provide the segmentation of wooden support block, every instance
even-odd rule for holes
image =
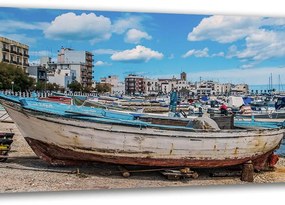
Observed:
[[[118,166],[118,168],[121,172],[122,176],[126,178],[130,177],[130,173],[126,168],[122,166]]]
[[[243,181],[249,182],[253,182],[254,180],[253,176],[254,170],[254,168],[252,162],[253,161],[249,161],[244,164],[243,165],[241,179]]]
[[[178,180],[184,178],[190,178],[197,179],[199,177],[198,173],[190,170],[190,168],[182,168],[184,169],[176,170],[167,170],[161,171],[162,174],[168,178],[166,179],[173,180]]]

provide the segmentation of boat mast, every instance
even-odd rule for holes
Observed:
[[[280,77],[280,73],[278,76],[278,82],[279,80],[278,85],[279,93],[280,95],[280,84],[281,86]]]

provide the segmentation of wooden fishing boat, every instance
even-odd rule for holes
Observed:
[[[279,110],[275,111],[253,111],[252,113],[248,114],[236,114],[236,117],[243,118],[249,118],[266,119],[285,119],[285,111],[283,110]]]
[[[67,104],[70,104],[68,105],[72,104],[72,99],[71,97],[59,96],[50,96],[46,97],[40,98],[42,100],[56,102]]]
[[[20,131],[35,153],[41,158],[51,164],[56,165],[68,165],[85,162],[103,162],[130,165],[139,165],[164,167],[185,166],[195,168],[203,168],[224,167],[243,164],[252,160],[255,169],[262,170],[273,164],[271,158],[275,149],[277,149],[283,137],[284,130],[280,128],[270,129],[253,129],[205,130],[184,126],[157,124],[147,121],[135,120],[134,116],[130,114],[116,113],[110,113],[106,110],[73,106],[50,102],[10,98],[6,96],[0,95],[0,101],[11,117],[17,125]]]

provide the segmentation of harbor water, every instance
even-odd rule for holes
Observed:
[[[272,89],[276,89],[274,90],[278,92],[280,91],[281,92],[285,92],[285,85],[273,84],[271,88],[270,87],[269,85],[264,84],[262,85],[249,85],[249,92],[253,91],[255,94],[257,90],[259,94],[260,93],[264,93],[264,92],[268,93],[268,90]]]

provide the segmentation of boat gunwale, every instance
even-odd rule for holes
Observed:
[[[68,120],[72,119],[74,121],[83,122],[81,121],[85,122],[86,120],[79,119],[75,119],[70,117],[62,116],[54,114],[49,114],[43,113],[38,111],[28,110],[28,114],[27,112],[21,114],[28,115],[30,115],[35,118],[53,123],[60,124],[67,126],[75,126],[77,127],[90,129],[103,131],[108,132],[115,132],[131,134],[142,134],[150,136],[163,137],[173,137],[177,138],[177,137],[181,138],[194,139],[200,138],[201,139],[209,139],[238,138],[250,137],[265,136],[275,136],[279,134],[281,134],[282,129],[278,128],[270,129],[263,129],[259,131],[263,131],[262,132],[270,130],[270,131],[274,130],[276,132],[263,134],[259,133],[255,133],[260,130],[234,130],[238,132],[235,134],[240,134],[241,132],[248,133],[254,133],[251,135],[243,135],[221,136],[200,136],[196,137],[194,136],[172,135],[163,135],[159,133],[141,133],[122,130],[116,130],[104,129],[100,128],[77,125],[61,122],[59,122],[55,120],[48,119],[41,117],[33,115],[33,113],[39,114],[45,117],[50,117],[55,115],[56,116],[64,120]],[[214,134],[216,134],[221,131],[225,133],[229,132],[233,135],[235,133],[231,130],[222,130],[218,131],[212,132]],[[197,132],[210,134],[212,133],[209,131],[201,130],[202,131],[197,131]],[[8,108],[12,109],[17,112],[21,112],[21,111],[14,108],[15,107],[10,107]],[[103,122],[97,122],[100,123],[105,124],[109,124],[111,123]],[[188,132],[189,133],[196,133],[194,132]],[[179,131],[177,130],[171,130],[174,131]],[[125,126],[129,126],[127,125],[122,125]],[[183,130],[186,132],[187,133],[187,131]],[[137,125],[132,125],[135,126]]]
[[[141,128],[146,127],[163,130],[181,131],[185,132],[189,132],[193,133],[197,132],[202,133],[232,133],[237,132],[235,133],[240,133],[245,132],[243,133],[262,131],[262,132],[269,131],[281,131],[282,129],[281,127],[277,128],[268,128],[252,130],[240,129],[214,130],[196,129],[184,127],[172,126],[161,126],[159,125],[142,122],[142,124],[132,124],[122,121],[114,120],[110,122],[111,121],[103,121],[99,118],[95,119],[74,118],[71,114],[70,116],[66,115],[61,115],[59,114],[42,111],[35,110],[30,108],[26,108],[22,106],[21,102],[19,102],[5,98],[3,98],[0,94],[0,99],[14,103],[18,104],[22,109],[21,111],[20,110],[16,110],[13,106],[5,105],[2,107],[8,106],[12,109],[17,111],[19,112],[26,110],[36,114],[37,116],[38,114],[49,117],[55,116],[59,118],[66,119],[71,119],[75,121],[81,121],[86,122],[86,121],[90,122],[94,122],[104,124],[120,125],[124,126],[133,127],[137,127]],[[93,129],[95,128],[75,125],[79,127]],[[60,123],[65,125],[76,126],[67,123]],[[53,122],[55,122],[53,120],[43,119],[41,119]],[[30,114],[36,118],[40,118],[35,116],[34,115],[34,114]],[[28,113],[22,113],[26,115]],[[132,132],[136,134],[138,133],[136,132]],[[158,136],[158,133],[154,134]],[[270,134],[272,135],[276,135],[276,133],[274,134]],[[237,138],[242,136],[236,136]],[[257,137],[255,136],[250,136],[253,137]],[[219,138],[223,138],[224,137],[219,137]],[[202,135],[201,138],[203,138]],[[235,136],[230,136],[233,137]],[[213,137],[208,137],[211,138]]]

